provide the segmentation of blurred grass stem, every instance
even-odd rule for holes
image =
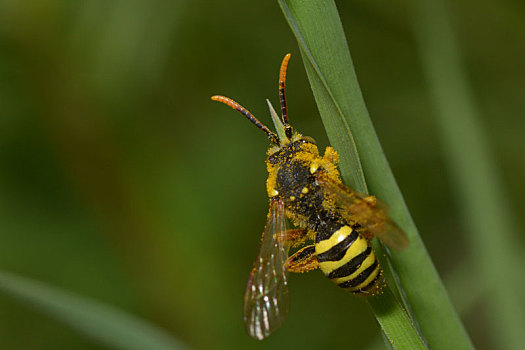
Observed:
[[[518,293],[523,274],[518,270],[523,264],[516,249],[521,245],[517,238],[517,232],[498,172],[495,158],[487,141],[486,133],[479,121],[479,112],[466,76],[445,0],[419,0],[414,2],[416,11],[414,15],[414,29],[430,91],[430,95],[436,111],[436,118],[451,177],[454,182],[458,205],[463,214],[466,237],[470,250],[473,269],[472,273],[477,273],[479,281],[486,283],[486,303],[490,315],[492,334],[497,349],[516,349],[525,346],[525,315],[522,311],[521,299]]]
[[[144,349],[161,350],[188,349],[170,335],[150,323],[137,317],[118,310],[110,306],[48,286],[43,283],[15,275],[4,271],[0,271],[0,291],[33,306],[49,316],[62,322],[67,326],[77,329],[81,334],[106,346],[111,348],[133,350],[140,350]]]

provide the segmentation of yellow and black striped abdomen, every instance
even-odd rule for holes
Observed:
[[[331,279],[340,287],[350,292],[357,293],[370,293],[373,286],[375,286],[381,275],[381,270],[373,250],[369,242],[361,235],[348,225],[344,225],[336,231],[327,239],[315,243],[315,247],[317,258],[321,269],[325,275]]]

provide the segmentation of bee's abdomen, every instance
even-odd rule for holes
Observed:
[[[326,276],[339,286],[350,292],[357,293],[363,293],[367,292],[374,286],[381,276],[381,270],[373,250],[368,241],[349,226],[349,224],[341,227],[337,230],[327,239],[316,242],[315,246],[317,258],[321,269]]]

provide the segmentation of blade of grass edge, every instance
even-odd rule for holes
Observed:
[[[278,0],[287,20],[298,41],[301,50],[305,52],[304,61],[315,98],[331,141],[343,158],[349,150],[337,147],[339,137],[349,137],[341,133],[333,133],[329,126],[337,115],[324,110],[325,101],[319,101],[320,91],[328,89],[339,107],[347,124],[353,132],[353,138],[359,154],[367,185],[371,191],[391,206],[391,216],[405,230],[411,241],[411,247],[399,254],[393,253],[391,259],[417,320],[430,347],[434,349],[471,349],[472,345],[458,316],[451,304],[447,294],[422,242],[384,155],[368,115],[357,81],[340,19],[334,1],[308,2],[296,0]],[[349,181],[345,169],[341,168],[345,181],[351,185],[356,185]],[[322,76],[327,85],[319,84],[320,80]],[[309,64],[319,69],[308,69]]]
[[[30,304],[49,316],[62,322],[66,325],[75,329],[85,336],[109,347],[128,350],[133,349],[140,350],[144,349],[161,350],[188,349],[184,345],[154,325],[137,317],[118,310],[110,306],[54,288],[43,283],[0,270],[0,291],[26,304]]]
[[[480,114],[462,63],[461,54],[454,30],[451,15],[445,0],[416,0],[414,4],[415,10],[413,26],[422,61],[423,70],[430,88],[430,95],[436,111],[435,115],[450,173],[455,185],[455,192],[464,221],[466,238],[471,249],[472,269],[478,280],[485,284],[485,303],[490,314],[487,318],[492,329],[491,336],[495,342],[494,347],[502,349],[513,349],[525,346],[525,313],[519,312],[520,294],[519,277],[521,273],[517,268],[524,265],[520,259],[523,254],[522,244],[516,239],[518,235],[514,219],[509,205],[486,133],[479,121]]]

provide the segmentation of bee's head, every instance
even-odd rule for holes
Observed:
[[[317,146],[315,140],[311,137],[302,135],[298,133],[294,133],[291,138],[287,139],[287,142],[277,145],[275,145],[269,148],[267,154],[268,155],[267,162],[272,165],[277,165],[280,163],[284,163],[289,161],[293,158],[299,153],[306,154],[312,154],[316,156],[319,154]]]
[[[267,191],[270,198],[285,194],[281,189],[288,188],[294,184],[296,185],[308,180],[308,176],[299,175],[304,174],[310,175],[311,167],[315,159],[319,158],[319,152],[314,140],[310,137],[294,133],[287,143],[271,147],[267,152],[268,156],[266,162],[268,174],[267,185]]]

